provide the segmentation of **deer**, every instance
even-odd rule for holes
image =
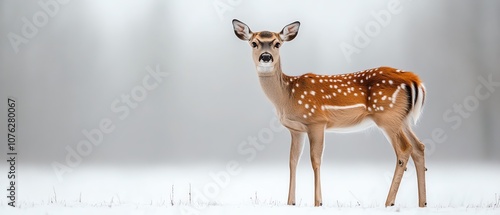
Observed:
[[[314,207],[323,206],[321,189],[320,170],[324,150],[325,132],[355,132],[376,126],[382,131],[393,147],[396,157],[396,166],[387,198],[385,203],[385,207],[394,206],[395,198],[410,156],[414,162],[417,175],[419,207],[426,207],[425,168],[424,151],[425,147],[412,130],[411,125],[416,124],[422,112],[426,93],[424,85],[418,76],[411,72],[389,67],[379,67],[351,73],[332,75],[323,75],[308,73],[297,76],[290,76],[283,73],[279,51],[283,43],[291,41],[297,36],[300,25],[299,20],[287,25],[279,32],[272,32],[268,31],[252,32],[246,24],[234,18],[232,22],[235,35],[240,39],[248,42],[252,49],[252,56],[257,72],[260,84],[266,96],[275,107],[280,123],[290,131],[291,137],[291,143],[289,163],[290,180],[287,205],[295,205],[296,169],[298,162],[303,150],[305,135],[309,138],[311,163],[314,174]]]

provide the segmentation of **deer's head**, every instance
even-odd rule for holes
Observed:
[[[276,64],[280,62],[279,48],[280,48],[283,42],[293,40],[297,36],[300,24],[301,23],[297,21],[285,26],[279,33],[267,31],[253,32],[250,29],[246,24],[236,19],[235,18],[232,22],[235,34],[240,40],[248,41],[252,49],[253,60],[256,66],[257,72],[261,75],[273,75]]]

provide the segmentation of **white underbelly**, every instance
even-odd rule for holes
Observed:
[[[365,118],[364,120],[357,124],[349,127],[334,127],[328,128],[327,127],[326,132],[343,133],[349,133],[362,131],[367,129],[376,125],[374,121],[370,118]]]

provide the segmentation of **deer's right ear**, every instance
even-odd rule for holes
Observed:
[[[247,41],[249,41],[252,35],[252,33],[249,27],[244,23],[236,19],[233,19],[232,23],[233,25],[234,31],[237,37],[242,40]]]

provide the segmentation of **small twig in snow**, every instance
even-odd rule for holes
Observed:
[[[360,202],[358,198],[351,192],[353,191],[349,191],[353,197],[357,200],[357,206],[360,206]]]
[[[495,192],[495,203],[494,208],[498,208],[496,207],[500,208],[500,197],[497,192],[496,194]]]
[[[192,196],[191,183],[189,183],[189,204],[192,204]]]
[[[55,187],[53,186],[54,200],[55,203],[57,203],[57,193],[56,195]]]
[[[258,200],[257,191],[255,193],[255,204],[258,204]]]
[[[171,206],[174,206],[174,185],[172,185],[170,199]]]

